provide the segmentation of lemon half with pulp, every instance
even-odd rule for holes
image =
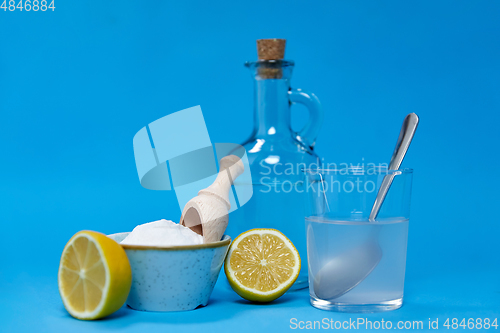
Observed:
[[[79,319],[90,320],[104,317],[118,310],[125,302],[131,287],[132,277],[130,264],[123,248],[116,242],[105,235],[94,231],[80,231],[71,238],[64,248],[59,267],[58,278],[59,291],[65,307],[72,316]]]
[[[299,253],[289,239],[276,229],[253,229],[239,235],[232,243],[225,261],[225,274],[234,291],[247,300],[259,302],[269,302],[281,296],[293,285],[299,274],[301,265]]]

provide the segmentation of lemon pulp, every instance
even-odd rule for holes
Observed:
[[[293,245],[283,234],[276,230],[272,229],[254,229],[244,233],[237,237],[231,246],[226,262],[225,271],[229,281],[234,290],[241,296],[250,300],[266,302],[279,297],[291,286],[296,279],[300,270],[300,258],[297,251]]]
[[[96,246],[85,237],[80,237],[73,242],[68,249],[63,257],[61,277],[61,284],[62,292],[66,297],[70,305],[78,312],[92,312],[96,309],[100,302],[102,297],[102,292],[105,286],[106,280],[106,276],[105,269]]]

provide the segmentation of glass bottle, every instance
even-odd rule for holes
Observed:
[[[246,62],[246,67],[250,69],[254,82],[254,130],[250,137],[243,145],[247,152],[252,178],[253,196],[244,206],[233,212],[226,232],[233,238],[243,232],[255,228],[272,228],[281,231],[293,242],[301,256],[301,273],[293,288],[298,289],[307,287],[307,258],[304,213],[304,190],[302,169],[319,167],[320,159],[313,150],[315,140],[321,126],[323,116],[320,103],[315,95],[299,89],[292,89],[289,85],[294,64],[292,61],[278,60],[260,60],[255,62]],[[300,132],[294,132],[291,127],[291,106],[295,103],[303,104],[310,110],[310,120]]]

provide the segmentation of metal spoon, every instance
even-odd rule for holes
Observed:
[[[380,226],[375,226],[372,233],[364,244],[349,250],[337,256],[331,260],[321,268],[314,278],[313,286],[316,296],[322,299],[334,299],[343,295],[354,288],[368,276],[378,264],[382,257],[382,252],[378,240],[378,234],[380,230]],[[419,118],[415,113],[410,113],[405,119],[389,166],[389,170],[398,170],[410,144],[418,124]],[[372,209],[370,216],[370,221],[374,221],[386,196],[388,190],[394,178],[394,174],[389,174],[385,176]]]
[[[389,165],[388,170],[398,170],[404,158],[415,133],[419,120],[418,116],[414,113],[410,113],[405,117],[398,140]],[[393,181],[395,174],[391,173],[385,176],[382,183],[371,211],[369,218],[370,221],[374,221],[378,214],[382,204]]]

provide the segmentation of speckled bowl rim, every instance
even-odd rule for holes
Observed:
[[[215,248],[227,246],[231,243],[232,239],[229,235],[223,235],[222,241],[194,245],[176,246],[164,246],[166,247],[158,246],[151,246],[133,245],[119,244],[126,250],[157,250],[170,251],[191,250],[211,248]],[[116,233],[107,236],[112,236],[118,234],[127,234],[131,232],[124,232],[122,233]]]

